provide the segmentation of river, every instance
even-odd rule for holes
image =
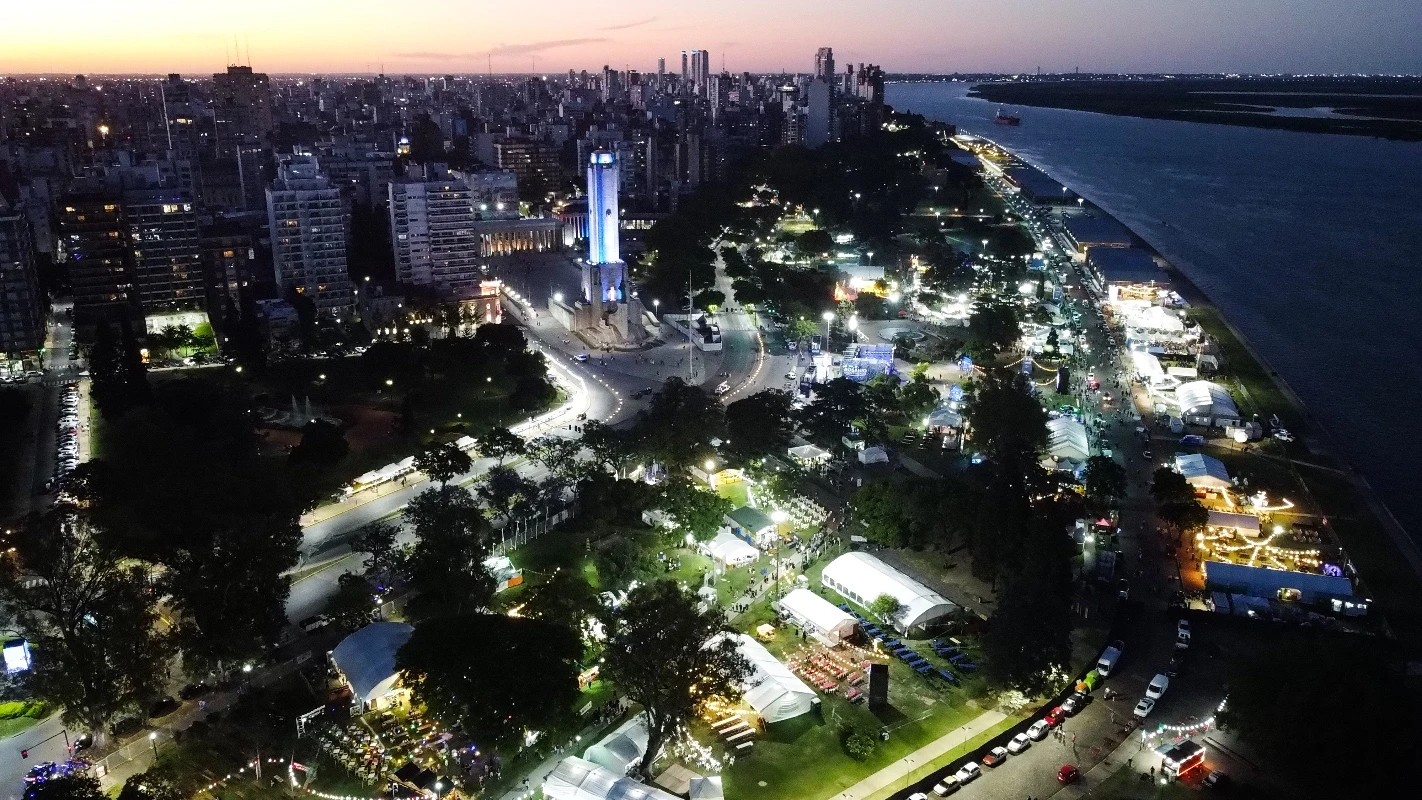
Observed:
[[[1422,259],[1422,143],[1135,118],[1048,108],[1001,106],[1022,121],[1017,128],[991,122],[1000,105],[967,97],[967,83],[918,83],[887,86],[887,103],[992,138],[1120,219],[1186,274],[1252,343],[1333,436],[1343,457],[1365,475],[1413,539],[1422,541],[1422,505],[1411,497],[1422,478]]]

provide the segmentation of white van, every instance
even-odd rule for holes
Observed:
[[[1168,688],[1169,682],[1169,677],[1165,674],[1161,673],[1156,675],[1151,681],[1146,690],[1145,696],[1153,700],[1161,698]]]

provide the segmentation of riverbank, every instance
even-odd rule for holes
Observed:
[[[1378,137],[1403,141],[1422,141],[1422,82],[1414,78],[1352,77],[1225,78],[1205,77],[1152,80],[1057,79],[979,83],[972,88],[972,95],[994,103],[1062,109],[1125,116],[1317,133]]]
[[[1260,353],[1197,284],[1176,265],[1176,260],[1132,229],[1134,240],[1166,264],[1172,286],[1190,304],[1189,315],[1221,346],[1227,373],[1242,410],[1267,419],[1276,414],[1299,437],[1278,455],[1237,452],[1230,458],[1265,474],[1279,474],[1281,463],[1317,512],[1315,523],[1327,528],[1344,548],[1362,581],[1373,614],[1382,617],[1382,626],[1412,653],[1422,653],[1422,552],[1363,476],[1337,455],[1341,450],[1336,440]],[[1092,202],[1095,210],[1131,230],[1110,208]],[[1013,151],[994,142],[1003,152]]]

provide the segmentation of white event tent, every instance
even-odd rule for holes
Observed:
[[[1195,488],[1221,491],[1231,488],[1232,484],[1225,465],[1217,459],[1201,454],[1178,454],[1175,459],[1175,469]]]
[[[746,634],[727,634],[734,636],[739,654],[746,659],[752,669],[740,687],[745,700],[766,723],[774,723],[800,716],[812,710],[816,696],[815,692],[756,640]]]
[[[834,644],[853,635],[856,627],[856,622],[851,616],[828,601],[808,589],[796,588],[779,601],[781,611],[802,627],[820,635]]]
[[[866,608],[880,595],[887,594],[896,598],[906,609],[893,624],[900,630],[907,631],[922,627],[950,613],[957,607],[944,597],[867,553],[851,552],[840,556],[825,567],[821,578],[822,584]]]
[[[759,551],[753,546],[733,534],[728,530],[723,529],[711,540],[702,546],[708,557],[729,567],[741,566],[755,561],[759,556]]]
[[[1046,425],[1048,432],[1048,453],[1055,459],[1061,460],[1084,461],[1089,457],[1090,451],[1086,428],[1083,424],[1069,417],[1058,417],[1047,420]]]
[[[1201,380],[1183,384],[1175,389],[1176,401],[1180,408],[1182,418],[1188,423],[1208,426],[1212,425],[1221,427],[1237,424],[1240,420],[1240,413],[1228,390],[1216,383]]]
[[[603,767],[581,758],[569,756],[558,763],[544,780],[542,788],[543,796],[549,800],[679,800],[677,796],[655,787],[640,783],[628,777],[618,775]]]

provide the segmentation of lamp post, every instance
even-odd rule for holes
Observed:
[[[831,311],[825,311],[822,316],[826,326],[825,331],[825,342],[824,349],[828,351],[831,324],[835,314]]]
[[[148,736],[153,753],[155,764],[158,758],[158,753],[156,747],[157,731],[151,731]]]

